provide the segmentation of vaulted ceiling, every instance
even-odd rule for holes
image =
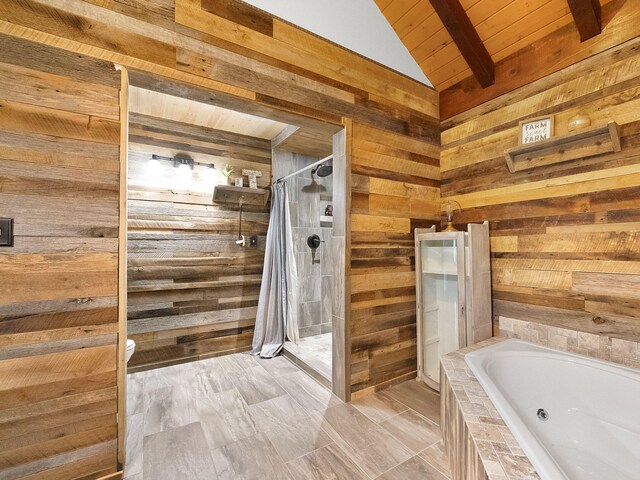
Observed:
[[[600,8],[613,0],[527,0],[375,0],[377,5],[428,78],[437,90],[441,91],[473,75],[483,84],[491,84],[492,65],[561,28],[574,23],[583,40],[600,32],[595,30]]]

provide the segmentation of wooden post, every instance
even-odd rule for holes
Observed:
[[[127,169],[128,147],[128,93],[129,85],[128,70],[117,64],[115,68],[121,72],[120,109],[120,152],[119,175],[119,213],[118,258],[118,338],[117,361],[118,411],[118,458],[119,470],[123,470],[126,459],[125,439],[126,435],[126,353],[127,331]]]

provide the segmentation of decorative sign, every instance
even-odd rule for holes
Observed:
[[[248,176],[249,180],[249,187],[253,189],[257,189],[258,188],[257,183],[257,178],[263,177],[262,176],[262,171],[256,170],[243,169],[241,174]]]
[[[546,116],[519,122],[520,135],[519,138],[519,144],[522,145],[533,143],[549,139],[553,136],[554,130],[553,116]]]

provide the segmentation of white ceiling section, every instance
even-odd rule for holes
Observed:
[[[430,86],[431,84],[381,12],[373,0],[244,0],[245,2],[259,8],[373,60]]]

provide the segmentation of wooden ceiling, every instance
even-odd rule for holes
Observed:
[[[464,35],[462,40],[454,40],[441,19],[443,13],[441,9],[459,3],[493,62],[496,63],[532,43],[573,22],[581,25],[580,34],[588,35],[593,25],[586,11],[591,3],[597,7],[597,0],[512,0],[396,0],[375,0],[378,6],[416,61],[437,90],[441,91],[473,75],[468,58],[463,55],[465,47],[464,31],[452,33]],[[599,0],[602,6],[612,0]],[[482,83],[481,77],[475,76]],[[439,7],[437,13],[434,6]]]
[[[234,111],[216,106],[141,88],[131,86],[129,92],[130,112],[199,126],[270,140],[274,138],[288,126],[287,124],[264,118]]]
[[[298,124],[298,116],[294,115],[290,119],[297,124],[289,124],[263,117],[224,108],[219,106],[136,86],[131,85],[129,91],[130,112],[135,115],[209,128],[223,133],[228,132],[271,141],[271,147],[303,154],[322,157],[332,153],[332,136],[343,127],[324,122],[306,121]]]

